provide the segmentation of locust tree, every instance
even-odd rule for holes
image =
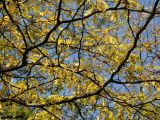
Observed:
[[[160,120],[160,0],[1,0],[0,3],[0,119],[16,119],[39,120],[79,120],[138,120],[149,119]]]

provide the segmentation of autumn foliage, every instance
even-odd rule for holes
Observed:
[[[160,120],[160,0],[0,0],[0,119],[37,120],[148,120]]]

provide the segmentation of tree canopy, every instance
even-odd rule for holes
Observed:
[[[160,120],[160,0],[0,0],[0,119],[49,120],[146,120]]]

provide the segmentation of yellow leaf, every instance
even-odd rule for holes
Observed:
[[[114,14],[113,12],[110,18],[111,21],[115,22],[117,19],[117,15],[114,11]]]
[[[108,4],[106,2],[102,0],[96,0],[97,4],[96,2],[97,6],[97,9],[101,11],[106,11],[107,7],[108,9]]]
[[[10,67],[10,65],[12,64],[8,63],[7,62],[6,67]]]
[[[86,12],[85,10],[84,16],[86,16],[92,13],[93,12],[93,8],[88,9]]]
[[[64,41],[63,39],[58,39],[58,45],[62,44]]]

